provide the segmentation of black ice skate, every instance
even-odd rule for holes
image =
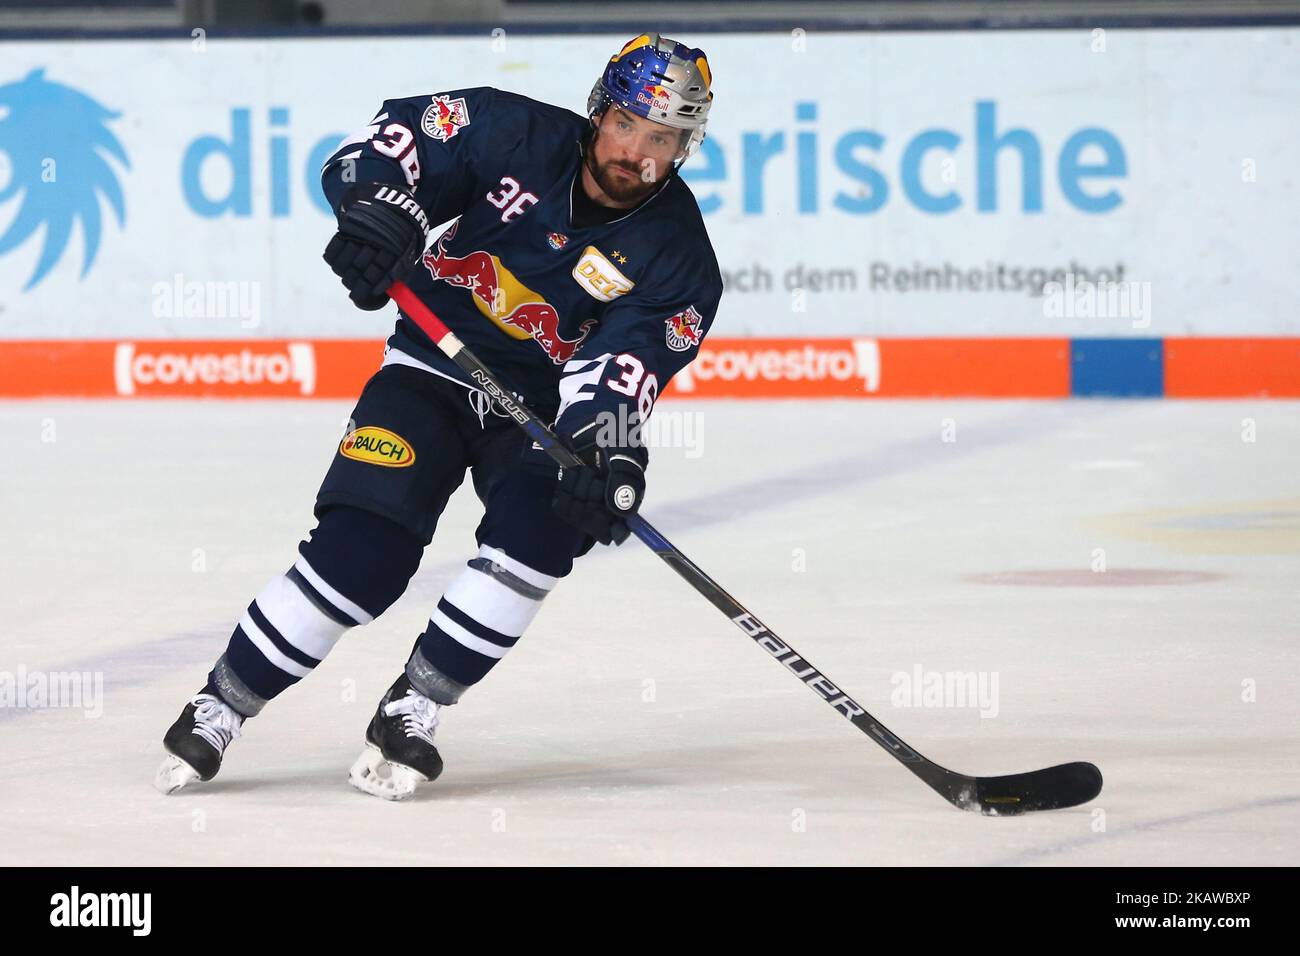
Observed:
[[[191,699],[164,737],[164,747],[169,753],[156,773],[154,784],[163,794],[170,794],[196,781],[209,781],[219,770],[225,749],[240,733],[243,717],[214,695],[200,692]]]
[[[349,773],[349,782],[362,792],[392,800],[406,799],[412,795],[418,783],[433,781],[442,771],[443,763],[432,739],[438,720],[437,713],[441,705],[420,694],[403,674],[384,696],[366,732],[366,748],[354,763]]]

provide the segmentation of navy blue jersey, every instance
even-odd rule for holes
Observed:
[[[693,193],[674,173],[650,199],[614,221],[575,228],[572,218],[573,189],[580,189],[581,140],[589,121],[576,113],[504,91],[482,87],[387,101],[369,127],[343,144],[324,166],[323,186],[334,209],[351,183],[387,182],[410,190],[434,224],[455,220],[406,279],[408,285],[491,370],[529,403],[559,408],[557,430],[570,435],[605,412],[648,415],[660,390],[695,355],[714,318],[722,290],[720,271]],[[408,319],[401,315],[388,345],[440,372],[467,382],[464,374]]]

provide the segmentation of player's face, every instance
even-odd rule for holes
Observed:
[[[669,172],[680,151],[682,132],[612,106],[602,115],[588,160],[588,168],[597,185],[616,206],[631,206],[646,197]]]

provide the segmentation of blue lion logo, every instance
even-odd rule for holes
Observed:
[[[38,263],[23,291],[38,284],[60,259],[66,249],[74,223],[80,220],[84,246],[83,279],[94,262],[101,236],[100,193],[106,197],[121,228],[125,223],[124,201],[117,177],[105,154],[115,157],[126,169],[131,169],[127,155],[105,123],[119,116],[77,90],[45,79],[43,69],[35,69],[19,82],[0,86],[0,149],[10,160],[10,180],[0,191],[0,204],[21,193],[21,207],[0,240],[0,256],[23,244],[40,226],[45,226],[44,243]]]

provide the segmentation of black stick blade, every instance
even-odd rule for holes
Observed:
[[[1086,762],[1072,762],[1025,773],[1001,776],[968,778],[973,787],[968,784],[950,798],[959,807],[992,816],[1008,816],[1034,811],[1066,808],[1080,805],[1094,799],[1101,791],[1103,782],[1101,772],[1094,764]]]

